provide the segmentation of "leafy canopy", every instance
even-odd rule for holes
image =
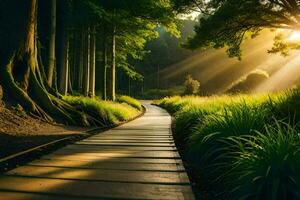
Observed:
[[[113,26],[115,26],[115,33],[117,45],[116,46],[117,50],[116,59],[117,66],[123,69],[130,78],[142,80],[142,76],[135,71],[134,67],[130,64],[129,60],[136,59],[142,59],[146,52],[144,48],[147,41],[152,40],[158,37],[157,27],[162,26],[170,33],[174,36],[179,37],[180,34],[177,28],[177,21],[176,17],[177,13],[174,6],[170,0],[92,0],[68,0],[72,6],[72,17],[74,26],[93,23],[94,25],[98,25],[100,32],[103,26],[101,25],[105,24],[105,32],[109,39],[113,33]]]
[[[196,35],[188,41],[187,47],[192,49],[204,47],[222,48],[227,47],[227,52],[230,57],[236,57],[241,58],[241,51],[240,46],[244,40],[250,37],[252,38],[256,36],[264,29],[279,29],[296,30],[300,29],[300,1],[296,0],[214,0],[193,0],[200,5],[201,3],[202,16],[199,23],[195,28]],[[283,37],[277,36],[273,48],[270,52],[274,53],[279,52],[286,54],[288,49],[298,49],[300,45],[296,45],[292,42],[283,41]]]

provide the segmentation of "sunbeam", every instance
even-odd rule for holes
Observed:
[[[265,82],[255,88],[254,92],[265,92],[278,91],[289,88],[289,87],[293,86],[294,82],[299,78],[300,74],[300,70],[299,66],[300,58],[299,53],[294,53],[289,60],[289,62],[281,67],[278,71],[271,75],[271,77]]]

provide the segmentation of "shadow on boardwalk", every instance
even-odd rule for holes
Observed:
[[[169,115],[164,110],[146,103],[147,112],[144,116],[138,119],[114,129],[99,134],[65,147],[51,154],[44,156],[40,159],[17,168],[5,174],[0,177],[0,193],[1,199],[9,200],[11,199],[22,200],[37,199],[41,200],[96,199],[194,199],[189,181],[174,143],[170,129],[171,119]]]

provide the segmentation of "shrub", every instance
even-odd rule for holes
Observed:
[[[200,82],[198,80],[192,79],[194,78],[190,75],[187,75],[186,78],[184,85],[185,87],[185,94],[191,95],[196,94],[198,94],[200,90]]]
[[[269,78],[269,74],[265,71],[261,70],[255,70],[248,74],[246,77],[241,79],[232,85],[227,91],[227,93],[237,93],[242,92],[246,93],[251,91],[253,89],[258,85],[263,82]]]

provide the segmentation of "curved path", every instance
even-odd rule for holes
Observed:
[[[10,200],[67,200],[76,199],[80,200],[93,199],[194,199],[190,184],[179,155],[176,149],[170,130],[171,119],[168,113],[161,109],[144,102],[144,104],[147,110],[144,116],[124,125],[88,138],[63,148],[32,162],[8,172],[0,177],[0,195],[1,199]]]

